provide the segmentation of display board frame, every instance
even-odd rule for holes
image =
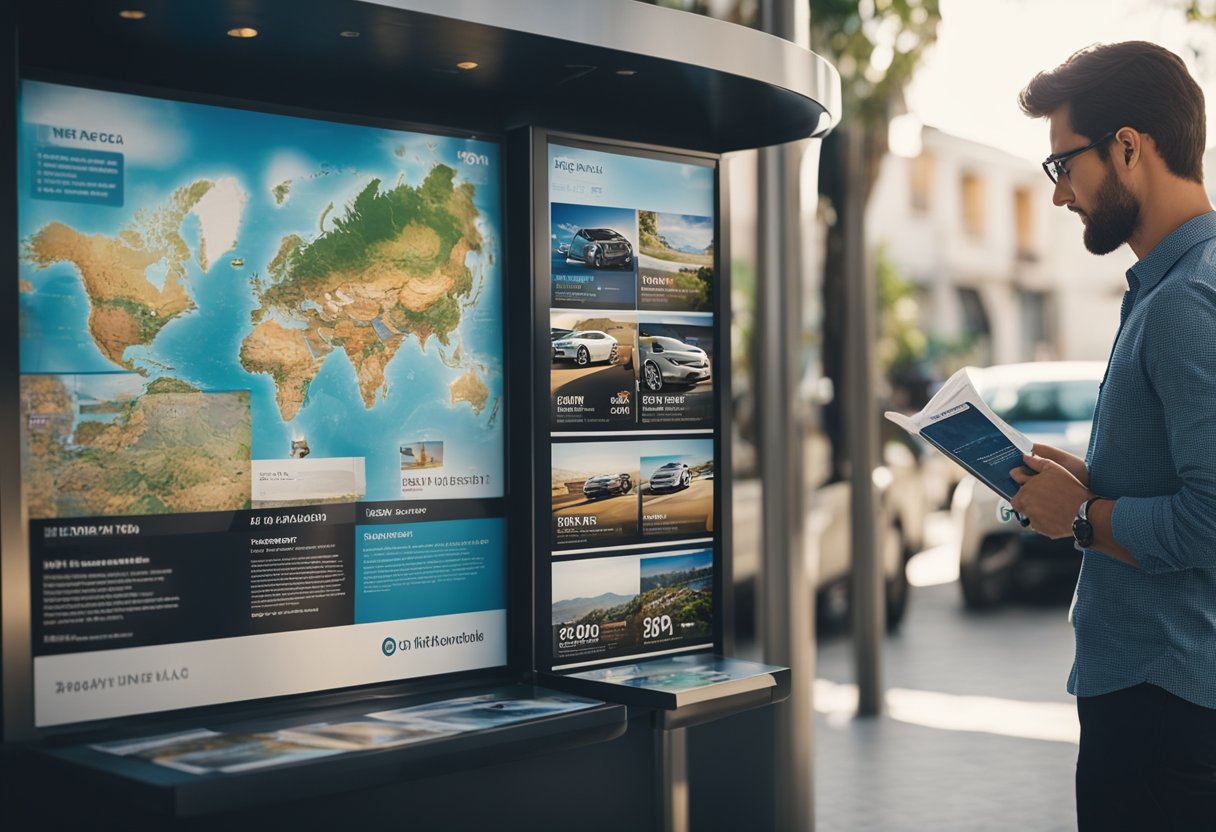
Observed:
[[[503,665],[338,688],[301,691],[283,695],[37,727],[34,719],[31,568],[28,512],[21,482],[19,418],[19,322],[17,304],[7,305],[0,316],[5,331],[0,341],[0,531],[3,646],[3,736],[5,740],[62,739],[143,725],[180,723],[182,719],[231,712],[247,713],[349,701],[373,694],[423,692],[478,682],[499,683],[523,678],[530,666],[531,634],[526,617],[511,612],[532,608],[531,574],[521,567],[518,553],[528,545],[524,524],[509,520],[519,514],[519,501],[528,499],[527,466],[520,464],[522,454],[513,451],[512,432],[521,430],[519,392],[512,389],[510,367],[519,339],[511,337],[504,326],[514,295],[505,265],[510,258],[511,238],[507,183],[511,163],[506,134],[330,109],[300,107],[270,101],[115,81],[108,78],[21,68],[4,97],[8,105],[0,147],[9,151],[10,163],[3,166],[0,183],[13,197],[5,202],[0,217],[9,232],[1,252],[9,255],[15,288],[20,244],[18,237],[18,103],[21,82],[33,81],[281,116],[490,142],[498,146],[503,169],[498,171],[501,271],[500,313],[504,321],[501,349],[502,403],[504,493],[505,544],[506,652]]]
[[[528,130],[531,156],[532,306],[533,335],[531,349],[534,490],[535,628],[535,666],[541,674],[645,660],[647,656],[707,652],[721,654],[731,649],[732,614],[730,561],[731,529],[730,441],[729,430],[731,345],[729,313],[730,281],[730,246],[724,231],[729,203],[727,161],[717,154],[621,141],[535,127]],[[708,543],[683,544],[678,541],[654,550],[656,554],[708,545],[713,555],[713,614],[708,641],[672,651],[646,651],[588,661],[560,661],[553,655],[552,598],[552,569],[554,546],[551,485],[554,433],[552,417],[554,399],[550,388],[552,283],[549,263],[552,256],[549,157],[551,144],[626,157],[708,167],[713,175],[713,280],[709,310],[712,315],[713,359],[712,443],[714,456],[713,527]],[[621,431],[621,437],[642,436],[646,429],[639,424],[638,431]],[[680,434],[677,428],[658,436]]]

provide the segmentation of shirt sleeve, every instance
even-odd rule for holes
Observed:
[[[1119,497],[1112,512],[1112,529],[1115,539],[1134,556],[1145,573],[1154,574],[1193,568],[1216,568],[1216,287],[1194,280],[1181,280],[1159,288],[1150,320],[1145,324],[1144,366],[1162,408],[1167,442],[1181,488],[1171,495],[1148,497]]]

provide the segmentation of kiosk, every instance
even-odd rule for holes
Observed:
[[[839,81],[827,63],[790,43],[725,23],[621,0],[572,8],[558,1],[444,3],[415,0],[118,5],[53,0],[8,11],[15,76],[6,93],[4,246],[19,303],[5,305],[0,371],[0,500],[5,821],[100,828],[323,826],[350,820],[534,828],[677,828],[685,815],[683,730],[788,696],[789,670],[730,659],[729,268],[723,152],[824,134],[839,116]]]

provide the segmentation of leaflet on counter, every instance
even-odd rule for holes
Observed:
[[[952,375],[921,411],[910,416],[891,411],[884,414],[887,419],[903,428],[911,435],[922,437],[1006,500],[1016,495],[1019,485],[1009,477],[1009,471],[1018,466],[1024,453],[1029,453],[1033,445],[1031,440],[998,417],[981,398],[966,367]]]

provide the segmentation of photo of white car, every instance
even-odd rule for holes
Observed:
[[[666,384],[694,385],[710,378],[711,372],[708,356],[704,350],[667,336],[641,336],[639,340],[641,363],[641,381],[645,389],[652,392],[661,391]]]
[[[618,343],[616,339],[604,332],[595,330],[574,330],[552,342],[552,357],[553,361],[564,360],[573,360],[576,365],[583,366],[598,362],[615,363],[618,355]]]

